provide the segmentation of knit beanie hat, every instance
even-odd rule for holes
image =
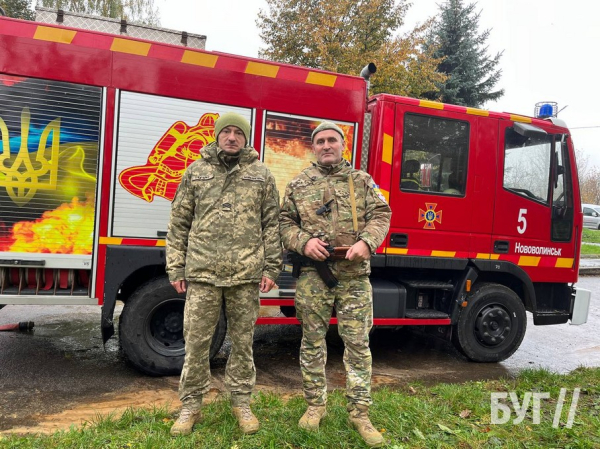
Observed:
[[[335,123],[327,121],[323,121],[318,125],[312,133],[311,136],[311,142],[315,141],[314,140],[315,135],[320,132],[326,130],[333,130],[337,132],[341,135],[343,141],[344,139],[345,141],[345,136],[343,130],[338,126]]]
[[[218,136],[223,129],[228,126],[234,126],[240,129],[243,133],[245,137],[246,142],[244,143],[248,144],[251,130],[251,126],[248,120],[239,114],[233,112],[229,112],[220,116],[215,122],[215,138],[218,138]]]

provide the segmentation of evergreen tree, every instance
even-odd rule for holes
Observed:
[[[490,33],[489,29],[479,34],[478,27],[480,13],[475,12],[476,3],[464,5],[462,0],[446,0],[440,6],[440,15],[424,48],[433,48],[433,56],[443,59],[436,70],[447,75],[447,79],[443,82],[437,84],[441,95],[435,92],[427,92],[426,97],[448,103],[474,107],[481,107],[488,101],[498,100],[504,93],[504,89],[493,90],[500,78],[502,70],[497,68],[502,52],[497,53],[494,57],[488,56],[486,42]]]
[[[0,0],[0,7],[5,13],[8,17],[30,20],[34,20],[34,14],[31,8],[31,0]]]
[[[154,7],[154,0],[38,0],[38,5],[48,8],[59,9],[76,13],[81,13],[119,19],[125,19],[129,22],[132,22],[149,25],[160,25],[159,9]]]

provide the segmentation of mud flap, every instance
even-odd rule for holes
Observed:
[[[148,280],[164,273],[165,259],[165,252],[164,248],[107,245],[104,286],[104,293],[101,317],[101,332],[104,345],[114,334],[114,311],[118,293],[122,286],[135,272],[143,269],[150,270],[148,277],[140,276],[135,287],[129,290],[134,290]]]

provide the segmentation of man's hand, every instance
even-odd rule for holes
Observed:
[[[186,292],[186,281],[184,280],[177,280],[179,281],[175,281],[171,282],[171,284],[175,289],[178,292],[176,293],[181,293],[179,294]]]
[[[324,261],[328,256],[329,258],[329,253],[326,248],[328,244],[320,239],[316,237],[309,240],[305,246],[304,251],[304,255],[314,260],[320,261]]]
[[[351,246],[346,255],[346,259],[351,261],[360,262],[371,259],[371,251],[368,245],[364,241],[360,240]]]
[[[260,281],[259,288],[262,293],[267,293],[273,288],[278,288],[274,281],[269,278],[265,276],[262,276],[261,283]]]

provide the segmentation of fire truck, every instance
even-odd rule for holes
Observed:
[[[251,144],[275,176],[279,191],[313,159],[310,147],[310,133],[323,118],[336,122],[344,131],[347,140],[344,155],[354,166],[370,173],[393,210],[389,234],[371,259],[375,326],[421,326],[449,339],[470,361],[501,362],[516,351],[525,335],[528,311],[537,325],[586,322],[591,292],[576,287],[583,220],[573,143],[567,125],[552,115],[534,118],[385,94],[368,97],[364,78],[231,55],[167,43],[64,26],[0,18],[0,305],[84,304],[102,306],[100,329],[105,343],[114,333],[117,320],[123,353],[138,369],[151,375],[177,374],[181,369],[184,355],[182,327],[185,298],[175,293],[165,274],[165,241],[171,201],[185,168],[199,158],[199,149],[214,139],[214,122],[223,112],[236,111],[252,122]],[[260,317],[256,324],[298,324],[294,308],[294,282],[286,265],[275,290],[261,298],[261,306],[279,308],[280,313]],[[226,333],[226,321],[222,315],[212,340],[211,357],[218,352]],[[124,304],[118,320],[115,314],[117,300]]]

